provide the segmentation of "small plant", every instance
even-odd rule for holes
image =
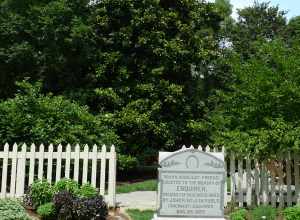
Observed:
[[[62,179],[58,181],[54,186],[54,191],[57,192],[63,191],[67,191],[73,194],[75,194],[79,189],[79,184],[75,181],[71,179]]]
[[[76,195],[80,196],[81,197],[89,198],[94,197],[97,195],[97,191],[95,187],[94,187],[89,184],[86,184],[82,185],[78,191],[77,190]]]
[[[270,206],[261,206],[254,208],[252,212],[252,219],[255,220],[260,220],[264,219],[269,220],[275,220],[276,218],[276,209]]]
[[[238,209],[240,210],[234,211],[234,212],[230,214],[230,220],[246,220],[247,214],[247,210],[243,209]]]
[[[285,220],[300,220],[300,206],[293,206],[295,207],[291,207],[284,209],[283,213],[285,218]]]
[[[79,220],[91,219],[100,220],[105,220],[108,214],[108,211],[106,203],[104,201],[102,196],[95,196],[97,197],[87,198],[75,198],[73,202],[73,212],[77,214],[75,218]]]
[[[32,204],[33,202],[33,207],[37,207],[41,205],[46,203],[51,202],[52,198],[54,193],[53,188],[50,183],[49,183],[45,180],[38,180],[40,181],[35,181],[31,186],[28,195],[31,199]]]
[[[56,212],[54,204],[51,202],[49,203],[44,204],[40,206],[39,206],[37,210],[37,214],[41,216],[43,220],[50,220],[55,219],[55,214]]]
[[[73,201],[74,197],[70,192],[66,191],[61,191],[57,193],[56,193],[53,198],[53,203],[55,207],[58,217],[58,219],[72,219],[73,217]]]
[[[26,213],[25,209],[24,208],[20,203],[18,200],[10,199],[0,199],[0,219],[3,220],[30,220]]]

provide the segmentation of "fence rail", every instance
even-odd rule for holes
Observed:
[[[207,152],[223,152],[225,155],[225,168],[227,179],[225,186],[225,192],[227,192],[225,196],[225,205],[229,202],[240,207],[244,207],[261,204],[270,205],[274,207],[282,207],[289,206],[300,203],[300,185],[299,170],[300,154],[293,152],[288,152],[280,156],[274,160],[264,161],[260,161],[244,157],[239,157],[233,152],[226,152],[224,148],[205,146],[199,146],[198,149]]]
[[[75,147],[68,144],[65,148],[61,145],[55,146],[51,144],[47,147],[42,144],[38,146],[34,144],[28,146],[24,143],[22,146],[5,144],[3,150],[0,151],[1,181],[1,188],[0,197],[19,197],[23,196],[25,191],[32,182],[37,179],[47,179],[48,182],[53,183],[58,181],[62,178],[70,178],[82,184],[89,183],[93,186],[99,189],[100,194],[104,196],[110,206],[115,206],[116,182],[116,156],[115,147],[112,145],[109,152],[104,144],[98,152],[98,148],[95,144],[91,149],[87,144],[82,149],[78,143]]]

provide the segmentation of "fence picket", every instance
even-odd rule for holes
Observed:
[[[52,180],[52,174],[53,158],[53,144],[50,144],[48,150],[48,154],[47,163],[48,161],[47,168],[47,178],[48,182],[50,182],[51,184]]]
[[[298,204],[300,204],[300,186],[299,169],[299,154],[297,153],[292,154],[294,155],[294,168],[295,184],[295,197],[294,201]]]
[[[102,146],[101,155],[101,163],[100,180],[100,194],[103,195],[104,195],[105,191],[105,178],[106,162],[106,146],[104,145]]]
[[[6,195],[7,179],[7,175],[8,161],[9,149],[9,145],[6,143],[4,147],[4,155],[5,155],[3,159],[3,163],[2,176],[1,193],[1,197],[5,197]]]
[[[283,187],[284,189],[283,185],[284,187],[283,172],[283,167],[281,166],[280,165],[278,169],[279,171],[279,178],[278,182],[279,194],[279,208],[283,208],[284,206],[284,198]]]
[[[247,186],[246,197],[246,202],[248,206],[251,206],[252,204],[252,186],[251,169],[251,159],[246,159],[246,179],[247,183],[246,188]]]
[[[243,207],[243,189],[242,185],[243,181],[243,159],[239,159],[238,162],[238,188],[239,198],[238,196],[239,203],[239,207]]]
[[[92,156],[93,154],[92,163],[92,170],[91,183],[93,187],[96,187],[96,183],[97,167],[97,145],[94,145],[93,147]]]
[[[84,148],[84,154],[83,158],[84,156],[83,163],[83,171],[82,182],[83,184],[87,183],[87,179],[88,165],[89,148],[88,146],[89,145],[85,145]]]
[[[16,178],[17,158],[17,153],[18,147],[16,143],[13,146],[12,159],[12,163],[11,178],[10,193],[11,197],[15,197]]]
[[[43,179],[43,174],[44,158],[44,146],[42,143],[40,146],[39,153],[38,168],[38,178],[39,180]]]
[[[32,144],[30,148],[30,159],[29,174],[29,185],[33,183],[34,177],[35,160],[35,144]]]
[[[292,205],[292,199],[291,184],[292,184],[291,181],[291,158],[290,153],[287,153],[286,162],[286,174],[287,190],[287,205],[290,206]]]
[[[77,181],[79,180],[79,166],[80,150],[80,146],[77,144],[75,147],[75,152],[74,167],[74,180]]]
[[[16,196],[19,197],[23,195],[24,193],[25,175],[26,157],[26,150],[27,146],[28,145],[24,144],[22,146],[22,151],[20,152],[18,152],[17,167],[17,173],[16,190]]]
[[[275,209],[276,207],[276,198],[275,183],[275,178],[272,174],[271,176],[270,182],[271,188],[271,204]]]
[[[265,162],[262,162],[261,167],[261,175],[262,181],[261,181],[262,197],[262,201],[264,205],[267,205],[268,203],[268,182],[267,171]]]
[[[258,161],[256,159],[255,162],[255,169],[254,173],[255,179],[255,191],[256,201],[257,205],[260,205],[261,201],[260,200],[260,166]]]
[[[236,189],[235,174],[235,156],[233,152],[231,152],[230,157],[230,176],[231,188],[230,186],[231,193],[230,191],[231,196],[231,200],[234,204],[236,201],[236,194],[235,196]]]
[[[57,149],[57,153],[56,168],[56,176],[55,181],[58,182],[61,178],[61,168],[62,152],[62,146],[63,145],[59,144]]]
[[[69,178],[70,176],[70,170],[71,154],[71,146],[69,143],[66,148],[66,158],[65,162],[66,160],[65,169],[65,178]]]
[[[111,147],[110,153],[111,157],[109,161],[109,166],[108,187],[109,197],[108,202],[110,205],[115,204],[115,200],[116,200],[115,196],[115,192],[116,190],[114,182],[116,181],[116,158],[115,147],[113,144]]]

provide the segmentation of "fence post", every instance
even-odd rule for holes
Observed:
[[[108,187],[108,191],[109,201],[108,201],[110,206],[115,207],[116,199],[116,157],[115,146],[113,145],[112,144],[110,153],[111,157],[109,159],[109,172]]]

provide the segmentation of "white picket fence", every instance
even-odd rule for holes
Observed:
[[[99,189],[99,193],[105,197],[110,206],[115,206],[116,200],[116,156],[115,147],[111,146],[109,153],[105,145],[102,146],[101,151],[98,151],[98,148],[95,144],[91,149],[87,144],[82,151],[78,143],[75,147],[68,144],[65,148],[61,145],[55,146],[51,144],[45,147],[42,143],[39,147],[34,144],[30,146],[23,144],[22,146],[5,144],[4,149],[0,151],[1,183],[1,188],[0,197],[19,197],[23,196],[25,191],[32,182],[37,179],[47,179],[48,182],[52,183],[56,182],[62,178],[70,178],[82,184],[89,183],[93,186]]]
[[[238,157],[232,152],[225,152],[224,147],[220,148],[207,146],[205,147],[199,146],[198,149],[208,152],[223,152],[225,155],[225,167],[227,179],[227,183],[225,185],[225,191],[227,191],[227,197],[225,198],[225,202],[228,206],[229,201],[233,205],[237,205],[241,207],[248,207],[261,204],[267,205],[271,205],[274,207],[282,207],[289,206],[300,203],[300,186],[299,169],[300,155],[297,153],[287,153],[279,157],[275,160],[272,160],[272,163],[250,159],[250,157]]]

